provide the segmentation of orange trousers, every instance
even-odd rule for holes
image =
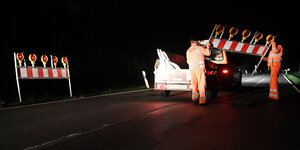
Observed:
[[[201,104],[206,102],[206,97],[205,92],[206,82],[205,69],[201,68],[197,68],[193,69],[190,69],[191,78],[192,88],[193,86],[192,96],[192,101],[199,100],[200,105]]]
[[[271,67],[271,72],[270,85],[269,98],[277,100],[279,99],[278,83],[279,70],[280,68],[276,66],[271,66],[270,69]]]

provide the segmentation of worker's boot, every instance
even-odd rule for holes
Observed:
[[[200,99],[199,104],[202,105],[206,105],[206,100],[204,99]]]
[[[271,102],[276,102],[274,103],[279,102],[279,99],[275,99],[268,97],[268,101]]]
[[[193,99],[193,103],[194,105],[198,104],[199,100],[197,99]]]

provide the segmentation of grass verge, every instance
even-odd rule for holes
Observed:
[[[298,87],[300,87],[300,78],[299,78],[292,74],[285,74],[288,79],[292,82]]]

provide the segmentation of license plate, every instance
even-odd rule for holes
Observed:
[[[185,89],[183,90],[187,89],[187,85],[167,85],[167,89],[173,89],[177,90],[176,89],[178,90]]]

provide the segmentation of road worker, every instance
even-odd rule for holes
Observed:
[[[206,103],[206,96],[205,94],[206,82],[205,71],[206,73],[204,56],[208,56],[212,55],[210,50],[211,44],[207,42],[206,46],[204,45],[200,45],[199,47],[197,40],[195,39],[191,39],[190,43],[191,45],[189,49],[188,49],[186,53],[187,63],[188,63],[191,77],[192,87],[193,87],[192,94],[192,99],[195,105],[199,102],[200,105]]]
[[[281,58],[283,53],[283,49],[281,45],[278,45],[276,48],[276,44],[274,41],[270,44],[272,44],[272,49],[269,53],[268,57],[263,57],[264,61],[266,61],[268,62],[267,65],[271,70],[270,87],[269,96],[269,100],[273,101],[274,102],[278,102],[279,100],[278,82],[279,70],[280,72],[282,58]]]

